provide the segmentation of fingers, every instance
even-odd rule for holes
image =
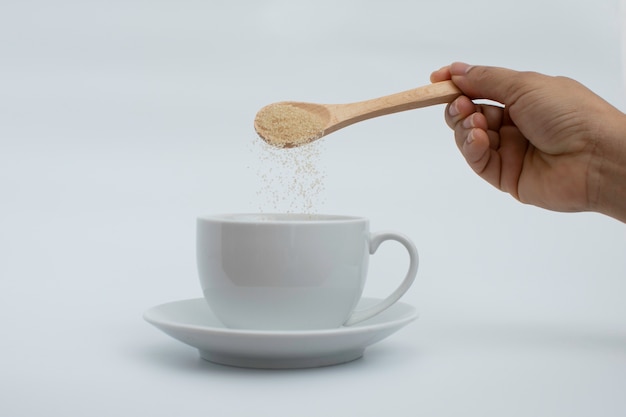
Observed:
[[[470,129],[476,128],[484,130],[489,138],[490,146],[494,149],[499,148],[499,136],[497,133],[502,125],[503,117],[503,108],[486,105],[475,105],[467,96],[461,96],[448,105],[445,114],[445,119],[448,126],[454,130],[457,143],[460,149],[461,142],[467,135]]]
[[[529,88],[529,83],[533,78],[533,74],[511,70],[505,68],[485,66],[474,66],[464,63],[456,62],[441,68],[433,72],[430,77],[431,82],[438,82],[448,80],[452,80],[463,92],[467,96],[473,99],[490,99],[505,104],[513,103],[523,92]]]
[[[472,169],[481,175],[489,161],[491,150],[497,150],[499,143],[499,137],[496,132],[489,131],[487,120],[483,114],[479,112],[474,112],[463,118],[460,118],[453,127],[455,140],[457,146]],[[458,117],[464,114],[460,114]]]
[[[499,189],[510,192],[516,197],[517,191],[516,182],[504,179],[502,169],[503,160],[500,153],[502,149],[500,131],[503,126],[504,112],[503,108],[486,105],[475,105],[467,96],[461,96],[449,104],[445,114],[446,123],[454,130],[454,135],[457,146],[470,167],[479,175],[488,182]]]
[[[529,88],[529,79],[533,77],[529,73],[525,73],[503,68],[486,66],[473,66],[465,63],[455,62],[448,67],[450,78],[465,94],[473,99],[490,99],[505,104],[509,104],[515,102],[520,95]]]
[[[520,98],[542,82],[535,73],[524,73],[497,67],[473,66],[457,62],[433,72],[430,80],[436,82],[451,79],[464,94],[446,106],[445,117],[446,122],[454,131],[455,142],[470,167],[485,180],[497,188],[510,194],[519,199],[519,181],[526,153],[530,145],[511,117],[511,109]],[[473,103],[473,99],[487,99],[502,103],[505,107]]]
[[[497,152],[492,149],[490,145],[490,139],[486,131],[478,128],[474,128],[468,130],[464,137],[457,139],[457,144],[462,154],[471,168],[484,179],[493,185],[499,188],[500,161]]]
[[[477,111],[475,105],[467,96],[461,96],[456,99],[447,105],[445,114],[445,118],[446,122],[450,128],[454,129],[458,123],[470,115]]]
[[[445,115],[446,122],[454,131],[455,139],[457,146],[473,169],[481,171],[486,162],[485,159],[492,144],[496,149],[498,144],[496,138],[490,138],[488,133],[489,125],[487,118],[480,112],[478,107],[467,96],[461,96],[448,105]]]
[[[430,81],[434,83],[449,80],[451,79],[450,66],[445,66],[436,71],[433,72],[430,77]]]
[[[503,191],[509,192],[516,197],[517,193],[516,185],[507,181],[503,184],[503,160],[498,150],[494,149],[491,145],[493,139],[487,130],[476,128],[471,128],[456,137],[457,144],[464,158],[472,170],[491,185]]]

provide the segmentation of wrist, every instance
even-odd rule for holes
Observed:
[[[596,163],[595,168],[590,170],[590,184],[597,184],[595,191],[590,193],[592,210],[609,216],[626,223],[626,115],[619,112],[611,122],[604,125],[604,133],[600,135],[594,151]]]

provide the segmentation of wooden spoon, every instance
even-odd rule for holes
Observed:
[[[451,102],[462,93],[451,81],[443,81],[402,92],[378,98],[347,104],[320,104],[300,102],[282,102],[271,104],[262,108],[255,117],[254,126],[257,133],[260,137],[271,145],[279,147],[294,147],[304,145],[354,123],[380,116],[423,107]]]

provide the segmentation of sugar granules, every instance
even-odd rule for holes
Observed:
[[[257,113],[254,123],[257,134],[269,144],[280,148],[301,146],[320,138],[324,132],[324,122],[318,115],[289,103],[274,103],[263,108]]]
[[[320,141],[293,148],[276,148],[255,137],[251,147],[258,162],[256,173],[258,188],[256,195],[259,206],[259,212],[294,213],[313,214],[319,212],[320,207],[323,203],[323,193],[325,189],[325,174],[320,164],[323,145]]]

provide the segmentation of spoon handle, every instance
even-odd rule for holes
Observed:
[[[333,126],[326,130],[325,134],[342,128],[351,124],[372,118],[403,111],[415,109],[440,104],[449,103],[462,94],[452,81],[443,81],[390,95],[364,101],[347,104],[330,105],[332,112],[335,116]]]

